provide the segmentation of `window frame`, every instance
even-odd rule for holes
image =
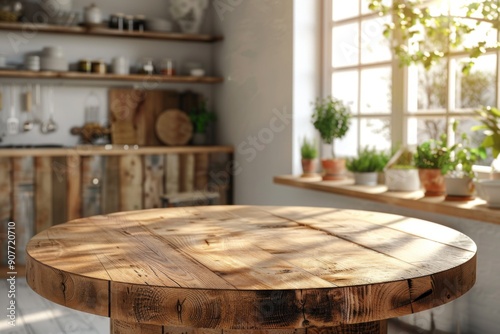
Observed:
[[[335,72],[358,69],[361,74],[361,69],[390,64],[392,71],[392,83],[397,83],[391,85],[392,104],[390,110],[390,115],[384,114],[355,114],[352,122],[357,122],[356,126],[360,129],[360,123],[362,118],[390,118],[391,145],[393,148],[408,144],[408,124],[410,118],[423,119],[433,117],[444,118],[450,142],[453,143],[452,129],[451,124],[455,118],[474,117],[474,109],[464,109],[456,110],[455,105],[455,87],[453,82],[455,74],[452,61],[468,55],[465,51],[453,51],[445,58],[447,73],[446,89],[447,95],[445,110],[437,112],[432,112],[424,110],[417,112],[409,112],[410,85],[409,78],[411,71],[415,71],[415,66],[401,66],[391,47],[391,61],[365,64],[361,63],[361,51],[356,65],[341,67],[336,67],[332,64],[333,48],[333,36],[332,32],[335,25],[357,22],[361,30],[362,21],[371,18],[378,17],[378,13],[368,13],[345,19],[334,21],[332,17],[333,9],[333,0],[323,0],[323,59],[322,64],[323,68],[322,89],[323,96],[328,96],[332,94],[332,76]],[[487,54],[496,54],[496,66],[495,93],[496,107],[500,106],[500,50],[487,51]],[[360,149],[361,137],[361,131],[357,131],[357,139],[358,149]],[[358,45],[362,45],[360,32]],[[361,7],[363,0],[357,0]],[[361,95],[358,90],[358,104]],[[497,38],[500,42],[500,29]],[[357,88],[361,87],[360,80]]]

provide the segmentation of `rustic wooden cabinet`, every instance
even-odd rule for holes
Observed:
[[[24,265],[25,245],[33,235],[52,226],[77,218],[121,211],[127,211],[162,207],[160,195],[181,192],[195,192],[199,193],[218,192],[220,204],[232,204],[232,160],[233,148],[228,146],[198,147],[150,147],[140,148],[128,147],[110,148],[90,146],[81,146],[76,148],[44,149],[0,150],[0,205],[1,239],[0,252],[3,266],[6,262],[6,228],[9,221],[16,222],[17,265]]]

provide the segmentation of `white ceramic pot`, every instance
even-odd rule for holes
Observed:
[[[489,207],[496,208],[500,208],[500,180],[483,180],[475,182],[478,196],[486,201],[487,201]]]
[[[420,183],[418,169],[387,169],[385,172],[385,180],[389,191],[416,191],[420,189]]]
[[[449,196],[466,197],[470,197],[475,195],[475,188],[473,180],[469,177],[451,177],[447,176],[445,178],[446,194]]]
[[[129,64],[128,59],[122,56],[118,57],[113,58],[112,63],[112,71],[114,74],[125,75],[129,74]]]
[[[376,172],[368,172],[360,173],[354,172],[356,173],[353,173],[356,186],[357,185],[362,185],[373,186],[377,185],[378,181],[378,173]]]
[[[97,25],[102,23],[102,13],[99,7],[98,7],[94,4],[91,5],[85,8],[85,16],[84,14],[85,23],[91,25]]]

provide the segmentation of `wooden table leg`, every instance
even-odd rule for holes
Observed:
[[[111,319],[111,334],[387,334],[387,321],[364,323],[360,324],[336,327],[324,328],[293,329],[256,330],[231,330],[209,329],[196,329],[161,326],[149,325],[131,324],[121,321]]]

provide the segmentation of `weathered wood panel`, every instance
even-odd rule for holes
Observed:
[[[81,175],[82,183],[82,217],[87,217],[100,214],[103,212],[102,207],[102,196],[104,176],[104,158],[100,156],[92,156],[88,157],[82,157],[82,177]]]
[[[164,156],[158,155],[151,155],[149,156],[144,156],[144,209],[157,208],[161,208],[161,197],[165,192],[164,187],[165,167]]]
[[[180,179],[179,175],[180,163],[179,154],[169,154],[165,156],[166,173],[165,182],[165,186],[166,194],[171,194],[180,192],[180,182],[179,184]]]
[[[12,162],[12,179],[13,201],[13,220],[16,224],[16,242],[17,264],[22,265],[25,263],[25,254],[26,246],[29,240],[34,234],[34,175],[34,157],[26,157],[24,158],[14,158]]]
[[[12,170],[11,159],[7,158],[0,158],[0,241],[0,265],[4,267],[7,263],[7,248],[5,242],[7,239],[7,223],[11,220],[12,216],[12,205],[11,201],[12,197]]]
[[[231,159],[231,155],[224,153],[215,153],[210,155],[210,164],[209,168],[208,177],[209,187],[212,191],[219,192],[220,198],[220,204],[224,205],[232,203],[231,198],[232,198],[231,194],[232,192],[231,185],[234,172],[235,174],[233,163]]]
[[[52,211],[53,225],[61,224],[67,222],[68,213],[67,200],[67,161],[66,157],[53,157],[52,160]]]
[[[37,234],[53,225],[53,209],[51,200],[53,195],[52,190],[53,183],[52,180],[52,159],[49,157],[35,157],[35,206],[36,210],[35,215],[35,230]]]
[[[142,159],[136,155],[121,156],[119,160],[120,176],[120,188],[119,192],[120,198],[120,211],[126,211],[139,210],[143,208],[143,172]]]
[[[102,213],[106,214],[120,211],[120,158],[117,156],[109,156],[104,158],[104,165],[102,191]]]
[[[67,168],[67,194],[68,220],[73,220],[81,217],[82,211],[82,192],[81,171],[82,165],[81,158],[78,154],[68,155],[66,164]]]
[[[194,154],[181,154],[180,157],[179,171],[180,183],[180,192],[192,192],[194,189],[195,163]]]
[[[195,154],[195,181],[194,188],[197,190],[208,191],[209,186],[208,184],[209,162],[209,154]]]

